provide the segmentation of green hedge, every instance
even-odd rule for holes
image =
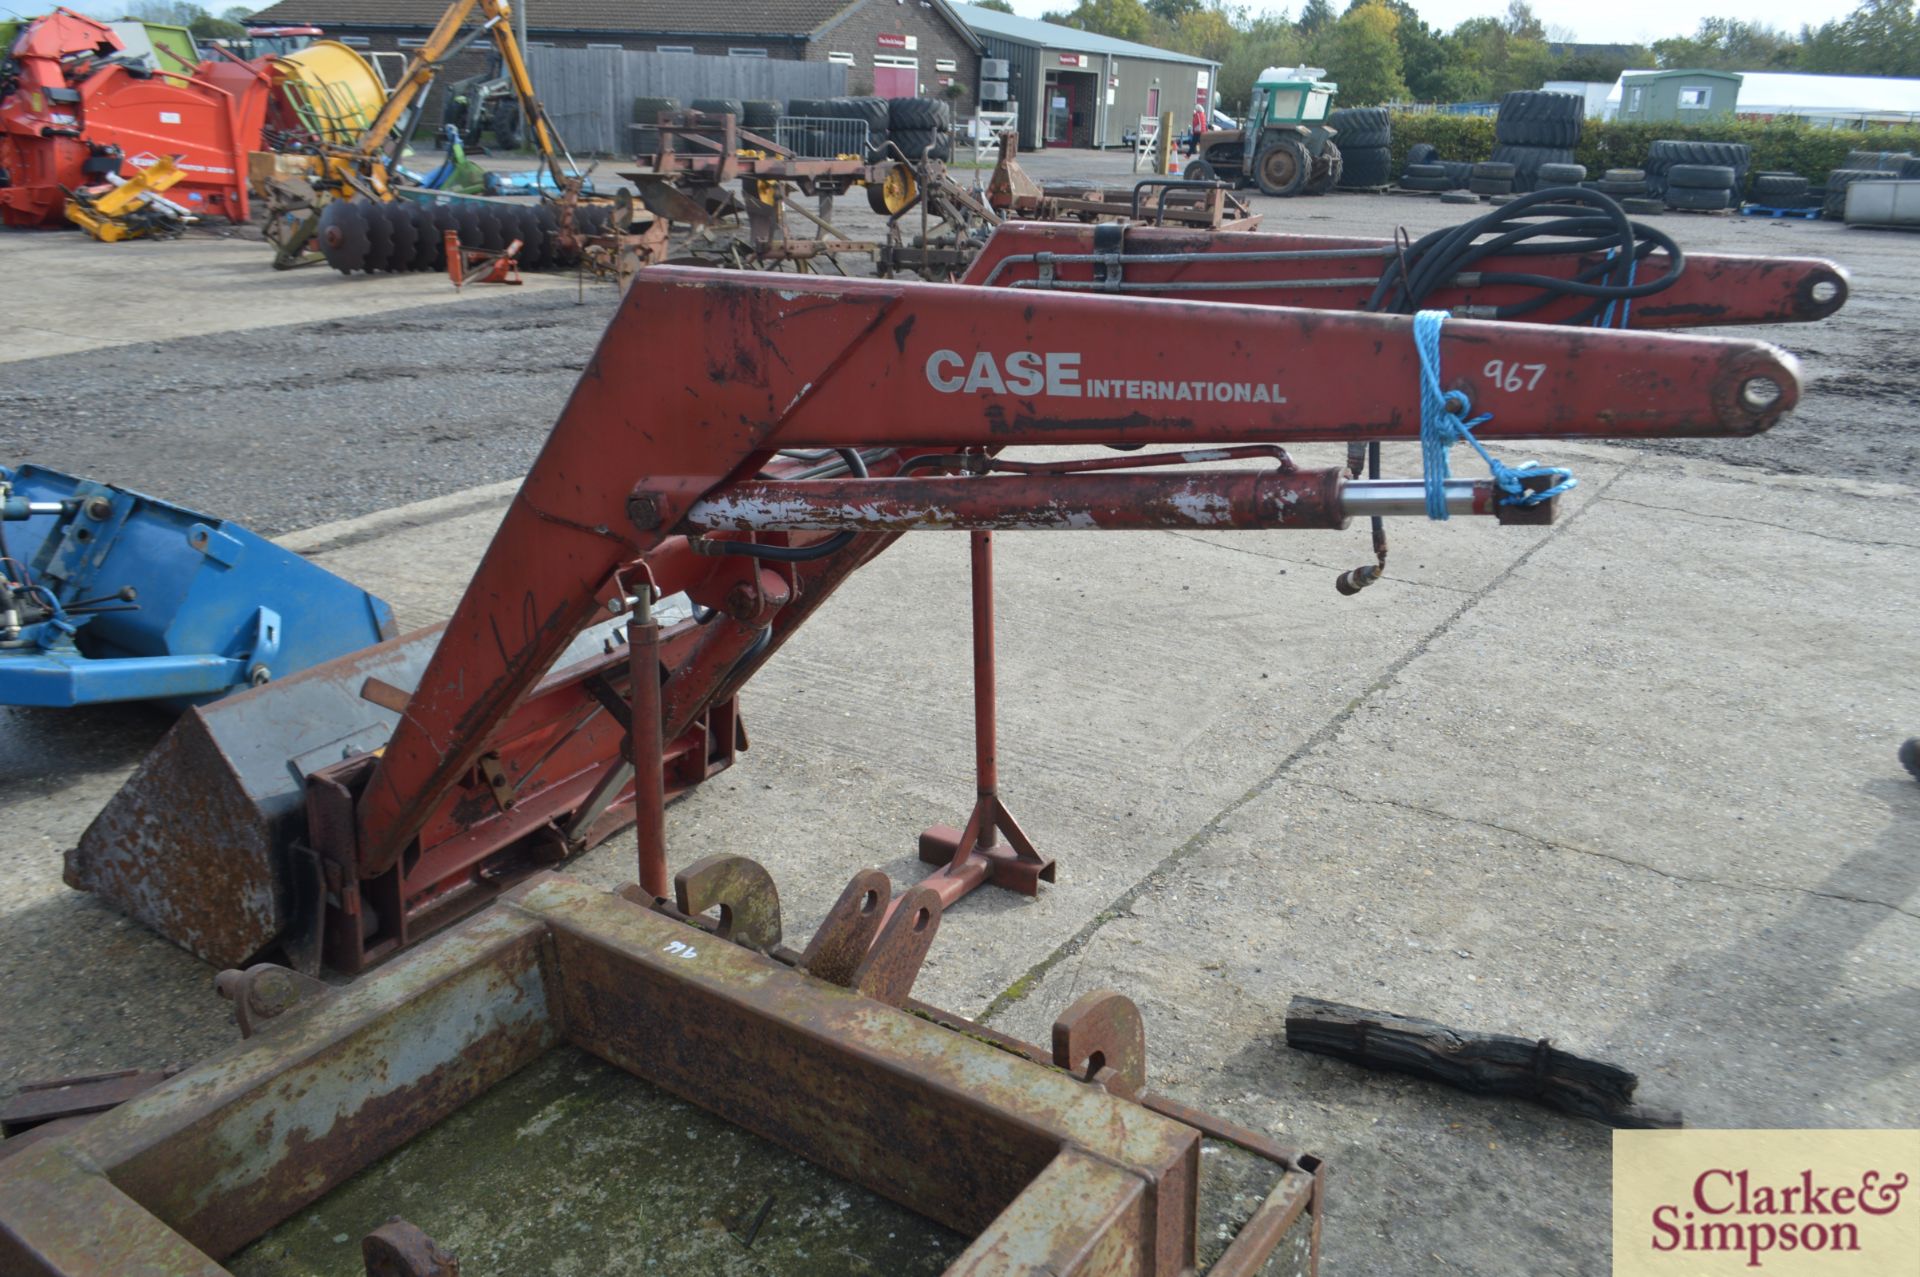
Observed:
[[[1752,171],[1795,172],[1821,185],[1830,169],[1841,167],[1849,150],[1909,151],[1920,155],[1920,128],[1869,131],[1814,128],[1787,123],[1730,120],[1706,125],[1586,121],[1575,157],[1596,179],[1605,168],[1640,168],[1653,142],[1661,139],[1742,142],[1752,147]],[[1392,120],[1393,172],[1402,171],[1407,150],[1418,141],[1434,144],[1443,159],[1473,162],[1489,159],[1494,143],[1493,117],[1395,114]]]

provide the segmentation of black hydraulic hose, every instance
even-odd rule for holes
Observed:
[[[806,562],[826,557],[846,547],[857,534],[852,530],[845,530],[817,544],[801,547],[766,545],[752,542],[715,541],[709,544],[716,553],[778,562]],[[848,470],[857,478],[867,478],[869,473],[864,457],[856,448],[835,448]]]
[[[1684,255],[1669,234],[1629,219],[1618,202],[1603,193],[1582,188],[1553,188],[1527,194],[1481,217],[1427,234],[1391,259],[1363,309],[1383,313],[1413,313],[1430,297],[1489,257],[1611,254],[1565,278],[1504,269],[1479,275],[1476,287],[1513,286],[1534,290],[1534,297],[1476,310],[1476,318],[1513,319],[1567,296],[1590,298],[1590,304],[1560,322],[1573,325],[1590,323],[1610,306],[1649,296],[1672,285],[1684,268]],[[1636,266],[1657,250],[1667,254],[1666,271],[1651,280],[1636,279]]]

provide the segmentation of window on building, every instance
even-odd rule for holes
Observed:
[[[1628,112],[1639,112],[1642,108],[1644,93],[1643,87],[1639,86],[1629,87],[1627,108]]]
[[[696,51],[693,46],[681,45],[662,45],[657,47],[657,52],[665,54],[692,54]]]
[[[850,52],[832,51],[827,54],[827,59],[829,63],[847,66],[852,66],[856,65],[855,55]]]
[[[427,41],[423,38],[402,37],[397,40],[398,47],[403,48],[420,48],[425,47]]]
[[[585,47],[589,49],[612,50],[621,50],[625,47],[617,43],[605,42],[588,42]]]
[[[951,59],[936,59],[935,64],[935,72],[953,73],[957,71],[957,64],[955,60]]]
[[[368,47],[370,43],[370,38],[362,36],[341,36],[337,38],[340,43],[353,47]]]
[[[1678,106],[1682,109],[1708,109],[1710,102],[1710,87],[1682,87],[1679,94]]]
[[[527,48],[538,47],[548,48],[555,47],[553,41],[541,40],[531,40],[525,42]]]
[[[768,58],[768,53],[765,48],[749,48],[729,47],[728,55],[733,57],[750,58]]]

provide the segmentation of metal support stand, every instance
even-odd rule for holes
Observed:
[[[977,793],[976,802],[964,830],[942,825],[930,827],[919,837],[920,860],[943,866],[921,884],[937,892],[945,909],[985,882],[1031,896],[1037,895],[1039,881],[1055,881],[1055,862],[1041,857],[1000,798],[998,790],[995,652],[991,531],[970,532]]]
[[[664,752],[659,652],[659,627],[654,617],[651,586],[642,586],[633,606],[627,630],[630,668],[630,754],[634,777],[634,805],[639,884],[649,896],[662,900],[670,895],[667,873],[665,811]]]

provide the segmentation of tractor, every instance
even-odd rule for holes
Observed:
[[[1190,180],[1223,180],[1240,187],[1256,185],[1263,194],[1280,197],[1325,193],[1338,183],[1343,165],[1333,138],[1336,131],[1325,122],[1338,86],[1319,78],[1326,73],[1320,68],[1300,67],[1289,70],[1270,68],[1260,74],[1252,90],[1248,115],[1239,128],[1208,130],[1194,140],[1195,159],[1185,168],[1184,177]]]

